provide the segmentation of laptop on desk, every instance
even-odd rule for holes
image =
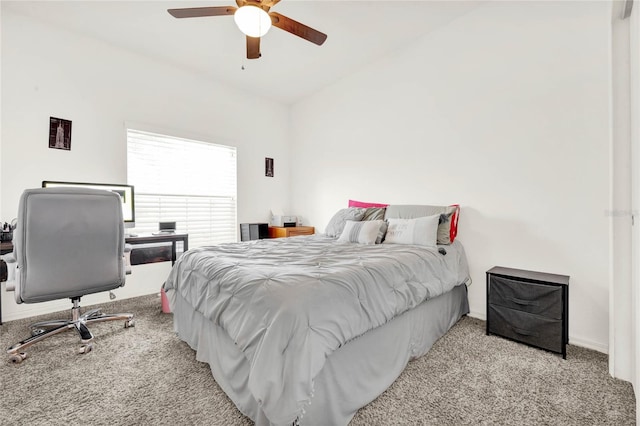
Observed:
[[[176,229],[176,223],[175,221],[172,221],[168,222],[159,222],[159,231],[152,234],[155,235],[171,234],[175,233]]]

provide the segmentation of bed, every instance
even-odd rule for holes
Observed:
[[[260,425],[323,424],[347,424],[359,408],[371,402],[399,376],[409,360],[421,356],[468,311],[466,286],[470,281],[465,252],[461,243],[452,239],[446,244],[372,243],[381,240],[384,227],[388,239],[393,239],[395,219],[421,222],[426,210],[386,208],[384,219],[363,220],[364,214],[345,219],[348,214],[336,215],[328,225],[326,234],[226,244],[189,250],[175,264],[164,286],[174,315],[174,327],[179,336],[195,350],[197,359],[208,363],[217,382],[242,413]],[[362,228],[376,229],[377,235],[369,232],[368,243],[356,242],[363,235]],[[422,235],[422,228],[417,225],[411,232]],[[438,243],[443,229],[440,217]],[[359,208],[346,209],[350,215]]]

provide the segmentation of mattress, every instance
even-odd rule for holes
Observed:
[[[378,245],[340,244],[334,239],[321,236],[308,236],[199,248],[185,253],[173,269],[164,287],[173,309],[176,331],[204,358],[212,358],[211,367],[216,378],[241,411],[259,423],[288,424],[313,417],[312,401],[317,400],[316,391],[328,359],[344,347],[357,347],[364,336],[403,318],[410,317],[441,296],[461,293],[450,291],[469,280],[469,275],[463,248],[459,241],[445,247],[447,254],[443,255],[434,247],[384,244]],[[381,341],[391,352],[389,356],[401,359],[423,352],[414,346],[421,333],[411,331],[414,327],[411,320],[405,333],[390,333],[389,339],[408,338],[411,347],[406,351],[394,341]],[[466,311],[457,298],[454,304],[460,308],[445,318],[446,329]],[[210,341],[227,343],[212,346],[219,352],[215,357],[202,355]],[[233,380],[224,380],[227,371],[236,371]],[[326,409],[318,409],[326,417]],[[386,373],[381,380],[388,381]],[[235,377],[244,377],[239,383]]]

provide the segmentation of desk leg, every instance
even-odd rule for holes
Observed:
[[[177,259],[177,241],[172,241],[172,266],[174,265]],[[183,245],[182,247],[183,249],[183,253],[187,251],[188,249],[188,238],[184,238],[182,241]]]
[[[6,282],[8,279],[8,271],[6,262],[4,260],[0,259],[0,282]],[[2,309],[1,294],[1,287],[0,289],[0,325],[2,325],[2,314],[1,307]]]

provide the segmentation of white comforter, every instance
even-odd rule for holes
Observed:
[[[321,236],[304,236],[204,247],[188,251],[176,263],[164,286],[171,303],[177,292],[207,318],[224,329],[250,362],[249,389],[269,420],[275,424],[291,424],[303,414],[305,406],[312,400],[314,379],[323,367],[326,357],[346,342],[388,321],[398,315],[469,280],[468,268],[464,251],[459,241],[445,247],[447,255],[440,254],[437,249],[411,245],[368,245],[337,243],[335,239]]]

